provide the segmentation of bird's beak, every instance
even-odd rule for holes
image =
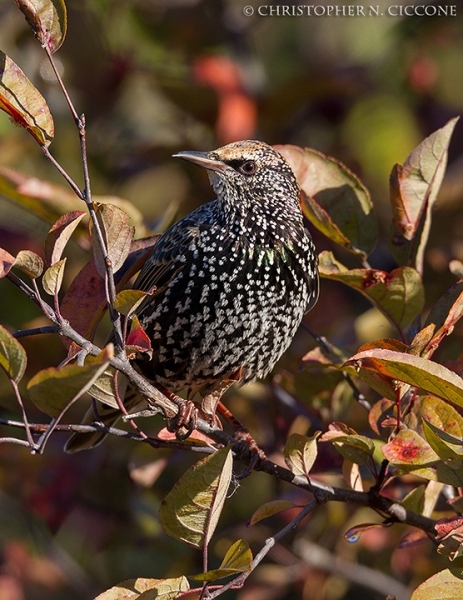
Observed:
[[[209,158],[208,153],[204,152],[192,151],[183,151],[173,155],[173,157],[178,157],[198,165],[206,169],[218,172],[224,172],[227,168],[227,164],[221,161]]]

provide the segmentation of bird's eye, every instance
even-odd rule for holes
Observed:
[[[248,160],[239,166],[238,170],[243,174],[248,176],[254,174],[256,170],[256,165],[254,161],[250,160]]]

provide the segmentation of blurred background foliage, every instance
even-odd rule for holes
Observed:
[[[67,39],[55,57],[78,111],[86,113],[90,170],[94,194],[119,196],[132,202],[144,215],[148,229],[158,231],[213,197],[205,172],[170,158],[179,149],[211,149],[236,139],[259,138],[273,144],[291,143],[314,148],[345,162],[371,190],[380,225],[381,239],[370,259],[372,266],[388,270],[395,267],[386,245],[389,227],[388,178],[393,164],[403,161],[416,144],[463,109],[463,5],[456,0],[457,17],[246,17],[242,7],[259,5],[255,0],[67,0],[69,24]],[[30,456],[23,447],[0,444],[0,600],[88,599],[124,578],[173,576],[201,571],[200,554],[170,539],[160,529],[156,515],[161,500],[195,457],[186,454],[157,451],[114,438],[90,453],[63,455],[64,438],[56,433],[44,456]],[[432,546],[395,550],[404,528],[369,529],[354,546],[342,538],[349,526],[375,519],[375,515],[340,503],[319,509],[304,527],[274,549],[267,564],[258,569],[242,592],[228,592],[228,598],[330,600],[382,597],[368,589],[377,568],[403,585],[403,595],[441,566]],[[289,431],[307,432],[322,428],[338,419],[368,433],[366,417],[339,376],[297,371],[300,359],[314,342],[301,330],[273,382],[255,384],[229,394],[228,403],[276,460]],[[13,1],[0,0],[0,46],[20,67],[45,96],[55,118],[56,136],[50,150],[76,181],[82,181],[77,133],[46,59]],[[451,259],[463,260],[463,123],[459,123],[450,148],[448,172],[441,191],[426,256],[425,280],[428,307],[454,282],[447,265]],[[312,329],[353,352],[361,342],[390,335],[387,326],[360,296],[337,283],[322,281],[321,300],[305,321]],[[245,523],[261,503],[279,497],[306,502],[304,493],[255,472],[226,503],[213,550],[217,564],[232,541],[245,536],[256,549],[290,517],[285,513],[246,530]],[[0,164],[65,186],[29,136],[0,115]],[[49,224],[0,196],[0,244],[14,255],[23,248],[40,252]],[[1,322],[12,330],[45,323],[37,310],[7,280],[0,281]],[[65,354],[60,341],[49,336],[25,339],[30,373],[60,362]],[[371,580],[364,589],[338,573],[332,555],[371,567]],[[340,485],[340,458],[323,448],[315,467],[321,480]],[[310,540],[331,553],[317,568],[298,549],[297,541]],[[0,413],[14,419],[19,415],[6,379],[0,372]],[[89,257],[76,243],[67,247],[69,282]],[[443,357],[458,360],[462,340],[459,332],[443,346]],[[318,249],[330,249],[330,242],[313,232]],[[355,259],[335,250],[346,264],[356,267]],[[44,418],[31,406],[31,421]],[[77,420],[83,408],[76,407],[73,417]],[[391,3],[378,0],[383,10]],[[403,496],[404,489],[389,491]]]

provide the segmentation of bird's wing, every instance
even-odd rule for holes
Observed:
[[[201,230],[211,226],[210,211],[214,202],[209,202],[175,224],[162,235],[156,244],[151,255],[146,262],[134,284],[133,289],[138,289],[146,291],[151,290],[155,285],[154,296],[160,294],[179,271],[187,266],[191,266],[191,259],[187,260],[187,255],[192,253],[191,247],[193,242],[198,238]],[[143,309],[143,303],[137,313]]]

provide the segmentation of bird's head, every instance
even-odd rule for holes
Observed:
[[[259,205],[271,210],[278,206],[285,205],[292,208],[298,204],[298,197],[299,189],[294,175],[288,163],[275,149],[263,142],[252,140],[245,140],[231,143],[214,151],[206,152],[184,151],[173,155],[198,165],[208,170],[210,180],[219,200],[237,209],[243,208],[247,210],[258,209]]]

